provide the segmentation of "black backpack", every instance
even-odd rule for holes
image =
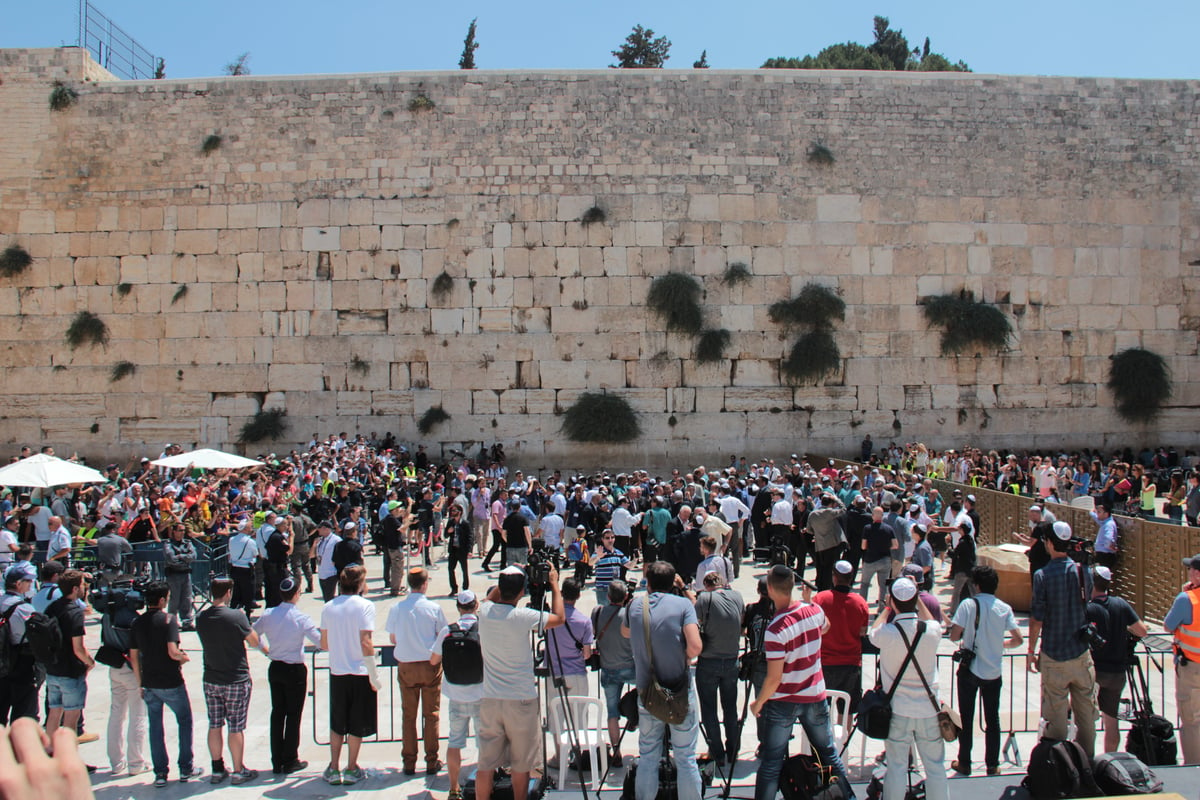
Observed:
[[[457,622],[449,625],[449,631],[442,644],[442,661],[444,677],[448,683],[459,685],[473,685],[483,683],[483,661],[478,626],[474,625],[465,630]]]
[[[1164,717],[1156,714],[1146,716],[1135,719],[1126,737],[1126,751],[1134,756],[1144,764],[1154,766],[1175,765],[1178,751],[1174,724]]]
[[[1161,791],[1163,784],[1151,770],[1135,756],[1125,752],[1106,753],[1097,757],[1094,764],[1094,773],[1096,782],[1101,790],[1108,795],[1152,794]]]
[[[63,639],[61,627],[57,618],[34,611],[25,622],[26,630],[26,639],[35,660],[42,665],[50,665],[60,660],[63,643]]]
[[[19,606],[28,604],[29,600],[22,600],[15,603],[0,615],[0,679],[8,678],[14,671],[16,660],[26,639],[16,643],[11,641],[10,632],[11,618]]]
[[[1043,737],[1030,754],[1027,774],[1022,784],[1035,800],[1057,800],[1061,798],[1095,797],[1101,794],[1094,779],[1090,761],[1082,747],[1077,742],[1059,740]]]

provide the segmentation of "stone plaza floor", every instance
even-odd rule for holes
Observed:
[[[182,645],[192,658],[183,668],[194,714],[195,763],[206,771],[200,781],[179,784],[175,762],[176,738],[173,714],[165,712],[168,751],[171,755],[171,780],[166,788],[154,789],[152,771],[131,777],[111,778],[107,763],[105,737],[110,704],[108,667],[98,666],[90,676],[86,718],[88,731],[100,734],[100,740],[80,746],[85,761],[99,767],[92,778],[98,800],[157,797],[172,798],[219,792],[222,797],[259,797],[293,800],[362,794],[410,798],[445,798],[450,785],[445,771],[428,778],[420,761],[417,775],[405,776],[401,768],[400,701],[395,669],[381,669],[379,676],[390,683],[379,694],[379,738],[395,741],[366,741],[359,760],[369,777],[354,786],[329,786],[320,776],[328,761],[328,674],[324,654],[317,656],[316,692],[306,702],[299,756],[310,763],[306,770],[289,776],[273,776],[270,762],[268,660],[255,650],[248,655],[254,685],[245,749],[247,766],[260,772],[257,780],[238,786],[208,784],[210,760],[206,746],[207,720],[201,685],[202,658],[197,634],[184,632]],[[1001,723],[1015,732],[1015,749],[1006,747],[1001,771],[1018,777],[1025,772],[1024,762],[1037,739],[1039,678],[1025,672],[1024,647],[1009,652],[1016,654],[1011,670],[1006,667]],[[751,795],[756,763],[753,758],[757,742],[752,718],[743,726],[741,757],[734,770],[733,796]],[[855,735],[845,753],[853,782],[867,781],[884,744]],[[387,646],[388,638],[382,628],[393,600],[380,583],[378,557],[368,557],[369,598],[377,607],[376,645]],[[1151,695],[1157,712],[1174,721],[1173,671],[1167,657],[1162,672],[1150,666]],[[433,572],[430,596],[442,606],[451,622],[457,615],[443,567]],[[755,581],[767,568],[744,563],[735,585],[749,604],[756,599]],[[940,698],[952,703],[949,655],[955,647],[946,638],[940,647]],[[481,595],[494,584],[493,576],[480,571],[474,559],[471,588]],[[618,796],[625,770],[613,767],[604,787],[606,798]],[[322,604],[318,595],[303,595],[298,607],[318,621]],[[977,731],[974,750],[974,775],[984,774],[982,733]],[[627,763],[637,752],[637,732],[628,732],[621,746]],[[91,650],[99,645],[98,615],[91,614],[86,639]],[[463,753],[464,774],[474,762],[476,754],[473,738]],[[589,614],[594,604],[593,593],[585,590],[578,607]],[[874,661],[868,656],[864,664],[864,683],[871,683]],[[445,760],[446,711],[443,707],[441,759]],[[957,753],[957,744],[946,745],[946,768]],[[574,772],[567,783],[567,793],[580,794]],[[949,587],[939,582],[939,598],[945,605],[949,600]],[[597,673],[590,673],[589,684],[599,698]],[[1017,615],[1023,631],[1027,633],[1027,614]],[[551,768],[551,778],[557,786],[557,771]],[[720,796],[716,785],[706,794]],[[696,752],[705,752],[702,738]]]

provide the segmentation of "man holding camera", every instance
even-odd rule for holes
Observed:
[[[629,640],[620,634],[617,622],[629,600],[629,590],[625,581],[617,579],[610,582],[607,589],[607,605],[598,606],[592,611],[591,621],[596,634],[596,650],[599,656],[600,670],[600,685],[605,697],[613,763],[621,762],[621,752],[617,749],[620,736],[620,714],[619,703],[626,685],[635,683],[636,679],[632,650]]]
[[[1104,730],[1104,753],[1120,750],[1120,740],[1117,717],[1120,700],[1126,685],[1131,649],[1130,636],[1145,637],[1149,632],[1131,605],[1123,599],[1108,592],[1114,576],[1108,566],[1099,565],[1092,569],[1093,581],[1091,600],[1086,609],[1087,619],[1094,625],[1099,637],[1091,643],[1098,689],[1097,699]]]
[[[594,644],[594,635],[591,618],[575,609],[581,593],[580,586],[573,578],[562,582],[561,590],[564,606],[564,624],[547,633],[547,658],[551,676],[563,678],[567,696],[589,696],[586,661],[591,657]]]
[[[1044,539],[1051,561],[1034,574],[1027,663],[1028,671],[1041,673],[1041,715],[1047,722],[1045,736],[1055,739],[1065,739],[1068,731],[1068,703],[1077,727],[1077,741],[1090,758],[1094,755],[1096,709],[1094,700],[1095,674],[1089,643],[1095,631],[1086,617],[1086,599],[1091,593],[1090,573],[1067,555],[1073,534],[1068,523],[1058,521],[1053,524],[1051,534]],[[1040,637],[1042,646],[1040,656],[1036,653]]]
[[[658,795],[660,759],[665,735],[669,732],[677,771],[677,788],[679,800],[701,800],[702,784],[695,752],[698,729],[697,700],[688,665],[703,650],[694,603],[695,597],[669,562],[655,561],[646,567],[648,594],[630,604],[626,610],[621,634],[630,639],[634,657],[639,699],[639,767],[636,777],[636,800],[654,800]],[[677,694],[686,693],[688,700],[686,717],[680,724],[669,724],[648,712],[644,703],[653,681]],[[652,654],[647,648],[648,641],[654,649]]]
[[[962,720],[958,757],[950,766],[960,774],[970,776],[976,694],[981,698],[981,712],[985,721],[985,765],[988,776],[999,774],[1000,738],[1001,731],[999,713],[1002,678],[1003,649],[1017,647],[1024,641],[1010,606],[994,596],[1000,580],[994,567],[979,564],[972,569],[970,576],[974,589],[973,597],[960,603],[952,621],[950,632],[951,641],[962,642],[953,659],[959,663],[957,677],[959,704]]]
[[[484,660],[484,679],[480,712],[480,750],[476,775],[476,799],[490,800],[495,769],[505,764],[507,752],[511,770],[514,800],[527,800],[530,771],[541,762],[541,734],[533,651],[528,638],[531,631],[539,634],[564,624],[565,613],[557,569],[549,568],[548,581],[551,597],[551,611],[545,612],[517,605],[525,594],[526,576],[520,567],[511,565],[500,572],[497,583],[480,607],[478,625]]]
[[[701,724],[707,742],[710,758],[720,765],[736,759],[739,752],[737,698],[739,640],[745,608],[743,598],[737,590],[728,587],[725,576],[711,569],[702,578],[703,590],[696,600],[696,612],[702,640],[702,649],[696,664],[697,693],[701,712]],[[725,736],[721,737],[722,721],[718,717],[718,698],[720,702]]]

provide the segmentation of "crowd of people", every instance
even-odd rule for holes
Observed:
[[[475,796],[489,798],[495,768],[508,767],[518,800],[542,763],[541,722],[556,696],[588,695],[588,671],[596,669],[607,712],[611,759],[619,764],[629,686],[638,693],[639,764],[656,765],[669,738],[682,798],[702,796],[697,754],[725,769],[741,755],[738,683],[747,682],[759,747],[755,798],[775,798],[796,721],[822,762],[850,786],[832,734],[830,691],[856,710],[863,693],[863,651],[878,647],[881,684],[895,690],[883,797],[902,798],[911,752],[921,756],[928,797],[946,798],[944,744],[937,727],[937,650],[943,635],[961,644],[956,688],[964,724],[951,770],[971,775],[975,704],[985,722],[984,770],[998,773],[1002,652],[1025,642],[1011,608],[996,596],[998,574],[975,556],[981,524],[971,486],[1015,486],[1044,501],[1058,496],[1062,475],[1091,462],[1090,454],[994,458],[975,449],[939,453],[919,445],[876,452],[867,436],[859,466],[813,463],[799,456],[686,471],[527,475],[509,468],[500,446],[448,462],[432,461],[423,445],[408,451],[391,439],[340,434],[242,471],[167,470],[145,459],[127,469],[108,464],[105,484],[41,491],[11,487],[0,495],[0,561],[7,591],[0,604],[9,679],[0,683],[0,723],[38,715],[44,693],[47,731],[80,730],[90,674],[98,662],[109,666],[108,758],[113,775],[153,771],[155,785],[165,786],[171,773],[162,708],[171,709],[179,729],[175,774],[181,782],[199,779],[180,633],[195,630],[201,643],[212,783],[253,781],[258,773],[245,763],[244,736],[252,695],[248,648],[268,656],[272,771],[281,776],[303,771],[298,736],[307,687],[306,644],[328,653],[330,758],[321,775],[332,785],[361,782],[360,745],[377,732],[379,673],[375,650],[376,606],[368,596],[367,572],[377,572],[388,609],[386,623],[401,693],[404,773],[449,774],[452,800],[461,796],[462,753],[473,730],[478,745]],[[1111,522],[1128,464],[1115,458],[1085,490],[1096,497],[1095,565],[1088,569],[1071,559],[1080,537],[1037,501],[1020,539],[1029,546],[1033,598],[1027,668],[1039,673],[1048,736],[1066,737],[1070,713],[1083,749],[1094,752],[1096,717],[1104,722],[1106,750],[1115,737],[1128,637],[1147,633],[1131,606],[1109,592],[1120,559],[1119,529]],[[1200,660],[1199,556],[1165,624],[1178,640],[1177,686],[1193,687]],[[1177,694],[1185,763],[1200,763],[1200,699]],[[85,612],[103,587],[100,651],[85,647]],[[228,570],[194,587],[200,551],[226,554]],[[441,569],[459,616],[452,623],[430,593]],[[743,568],[766,567],[753,599],[733,588]],[[1181,473],[1183,515],[1194,525],[1195,473]],[[645,768],[636,774],[637,798],[655,797],[659,772]],[[471,588],[473,558],[497,580],[478,596]],[[301,594],[319,595],[324,604],[316,621],[296,607]],[[662,687],[686,708],[662,714],[651,699]],[[439,744],[443,697],[450,739],[443,764]],[[1105,632],[1103,648],[1080,637],[1088,622]],[[963,478],[947,498],[932,483],[937,477]],[[1165,449],[1161,469],[1189,469],[1190,453],[1173,463]],[[576,607],[588,590],[596,600],[590,615]],[[196,613],[193,588],[212,603]],[[142,613],[128,597],[137,579]],[[944,606],[933,593],[950,589]]]

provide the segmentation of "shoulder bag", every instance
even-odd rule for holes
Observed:
[[[885,692],[882,688],[881,683],[877,683],[876,687],[864,693],[860,701],[855,720],[855,727],[870,739],[886,739],[889,734],[892,715],[892,698],[909,664],[914,659],[915,649],[925,631],[925,624],[918,624],[916,637],[910,645],[902,630],[897,626],[908,648],[906,655],[891,687]]]
[[[928,682],[918,661],[914,658],[913,663],[930,700],[937,713],[938,726],[944,741],[951,742],[957,739],[962,727],[961,717],[956,710],[944,703],[939,703],[932,691]],[[900,633],[906,644],[908,643],[907,637],[903,630],[897,626]],[[915,640],[911,649],[915,650],[916,644]]]
[[[640,699],[647,712],[661,721],[670,725],[681,725],[687,717],[689,708],[689,681],[686,671],[680,686],[675,688],[664,687],[658,679],[654,664],[653,651],[650,632],[651,619],[648,595],[642,597],[644,639],[650,666],[650,682],[640,693]]]

